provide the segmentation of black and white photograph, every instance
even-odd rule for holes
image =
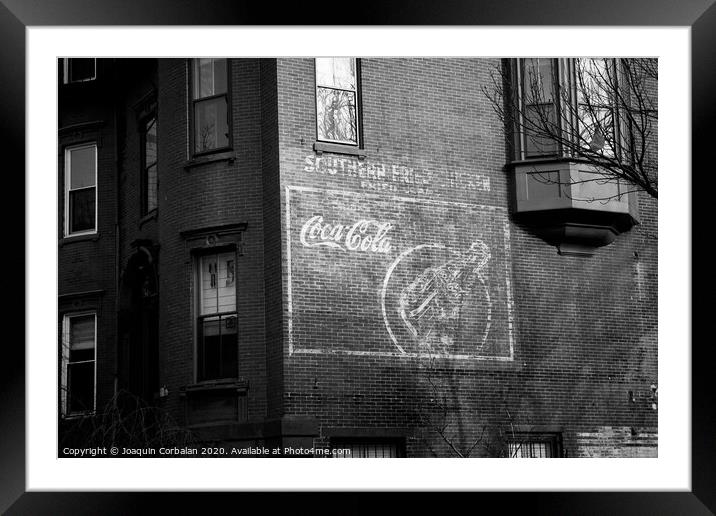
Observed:
[[[0,512],[32,513],[127,514],[155,498],[169,515],[248,505],[252,496],[287,494],[291,512],[302,513],[309,494],[334,513],[360,514],[385,503],[362,496],[389,491],[469,493],[532,511],[536,514],[711,514],[713,393],[703,367],[710,362],[707,339],[692,336],[692,238],[692,209],[710,204],[692,200],[691,169],[707,147],[691,143],[709,136],[710,49],[705,0],[687,0],[680,12],[660,4],[647,13],[628,0],[620,12],[610,1],[564,9],[545,2],[542,15],[531,7],[430,9],[355,15],[355,26],[298,17],[286,26],[288,6],[268,26],[224,0],[205,6],[177,4],[173,20],[109,0],[74,11],[69,0],[43,9],[0,0],[15,19],[0,61],[22,81],[5,83],[2,132],[15,155],[6,169],[25,168],[24,187],[7,189],[24,202],[25,270],[24,358],[7,354],[0,422]],[[25,56],[21,66],[5,59],[16,50]]]
[[[620,56],[481,58],[351,56],[303,58],[59,58],[57,65],[58,113],[58,457],[96,457],[533,458],[658,458],[658,91],[658,58]]]

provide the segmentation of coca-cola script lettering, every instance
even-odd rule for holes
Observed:
[[[324,221],[323,215],[316,215],[307,220],[302,227],[300,234],[300,242],[307,247],[323,246],[340,249],[344,251],[367,252],[386,254],[390,252],[392,248],[389,233],[393,227],[392,224],[375,220],[363,219],[358,221],[351,225],[343,224],[332,224]]]

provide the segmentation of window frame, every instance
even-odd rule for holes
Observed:
[[[98,233],[98,145],[96,141],[75,144],[64,146],[64,215],[63,234],[65,238],[86,235],[93,235]],[[71,230],[70,195],[72,191],[94,188],[95,200],[94,227],[91,229],[73,232]],[[94,186],[71,190],[71,176],[72,172],[71,157],[72,151],[86,148],[94,148]]]
[[[577,59],[609,59],[609,65],[614,67],[618,87],[621,77],[621,64],[619,58],[539,58],[552,60],[552,76],[553,104],[559,130],[565,139],[573,143],[577,143],[579,123],[576,119],[576,114],[579,104],[577,90],[578,86],[576,73]],[[526,107],[524,87],[525,63],[528,58],[516,58],[512,68],[512,76],[516,79],[517,91],[516,99],[517,105],[517,123],[513,133],[516,145],[512,160],[525,161],[567,159],[574,158],[573,154],[565,150],[559,141],[555,142],[556,152],[528,156],[526,143],[527,133],[524,120],[524,115]],[[616,133],[614,138],[617,144],[613,154],[617,157],[621,157],[623,151],[622,128],[623,121],[618,108],[618,103],[614,102],[611,108]],[[569,113],[565,112],[563,94],[570,104]]]
[[[84,310],[76,312],[70,312],[63,314],[60,350],[60,412],[62,417],[66,419],[76,417],[81,417],[95,414],[97,409],[97,366],[98,322],[98,314],[97,310]],[[70,395],[68,381],[69,377],[68,370],[70,364],[83,363],[89,362],[93,362],[93,406],[91,410],[80,411],[74,412],[70,411]],[[70,334],[71,328],[70,321],[72,318],[88,316],[92,314],[94,321],[94,332],[93,359],[74,362],[69,362],[70,340]]]
[[[526,97],[525,91],[525,62],[527,58],[517,58],[515,70],[516,70],[518,94],[517,96],[519,121],[516,129],[519,143],[517,159],[522,160],[549,159],[557,158],[565,155],[560,142],[555,142],[555,151],[552,153],[544,153],[527,157],[527,132],[524,120],[524,116],[527,105],[525,101]],[[561,79],[563,71],[561,59],[553,58],[543,58],[539,57],[536,59],[547,59],[551,60],[552,101],[548,103],[542,103],[538,105],[551,105],[560,130],[563,132],[561,112],[561,94],[563,87]]]
[[[512,459],[551,458],[561,458],[563,454],[562,439],[561,432],[515,432],[507,436],[505,443],[505,457]],[[527,457],[512,455],[510,453],[510,445],[517,444],[520,446],[527,444],[546,444],[548,449],[550,450],[551,456],[545,457],[535,457],[531,456]]]
[[[610,109],[613,120],[613,129],[615,133],[613,137],[616,146],[613,150],[613,157],[618,159],[622,157],[624,143],[622,139],[623,130],[622,125],[624,121],[620,115],[619,110],[619,104],[616,99],[617,94],[614,90],[607,93],[611,98],[611,107],[601,109]],[[587,59],[594,60],[595,58],[584,58],[577,57],[569,59],[570,71],[570,81],[573,86],[570,90],[571,98],[576,107],[575,112],[578,112],[580,104],[581,105],[577,90],[577,69],[578,65],[577,61],[581,59]],[[606,66],[612,69],[605,72],[614,74],[614,80],[617,89],[622,87],[622,67],[620,58],[612,57],[610,58],[596,58],[606,61]],[[579,120],[576,120],[572,123],[576,130],[577,134],[580,133]],[[575,135],[570,136],[575,137]]]
[[[315,116],[315,132],[316,142],[344,146],[348,148],[363,149],[362,99],[361,62],[361,58],[352,57],[348,57],[354,61],[355,79],[355,90],[330,86],[319,86],[318,79],[318,68],[316,64],[316,58],[313,59],[314,71],[314,94],[315,100],[314,104]],[[319,115],[318,102],[319,98],[318,93],[319,88],[351,92],[355,93],[355,113],[356,135],[356,143],[319,137]],[[338,57],[331,57],[332,60]]]
[[[193,306],[194,364],[193,370],[195,383],[213,383],[220,381],[239,380],[240,363],[239,356],[239,346],[240,338],[238,310],[238,251],[235,245],[230,245],[196,251],[192,257],[193,269],[193,282],[195,290]],[[236,321],[236,370],[234,375],[211,378],[206,378],[206,372],[202,373],[199,366],[202,349],[202,324],[204,319],[210,317],[216,317],[220,318],[234,314]],[[202,289],[203,275],[202,260],[209,256],[217,256],[227,253],[232,253],[234,264],[234,311],[219,312],[218,306],[215,314],[202,314]]]
[[[212,154],[230,151],[233,149],[233,123],[231,83],[231,59],[225,58],[208,58],[211,59],[224,59],[226,62],[226,92],[209,96],[198,98],[194,98],[196,67],[196,62],[200,59],[207,59],[205,58],[192,58],[188,60],[188,105],[190,106],[189,113],[189,144],[190,148],[189,156],[194,157],[206,156]],[[222,97],[226,97],[227,113],[228,137],[228,144],[224,146],[202,151],[196,151],[196,110],[198,104],[215,100]]]
[[[370,437],[331,437],[329,440],[329,445],[331,452],[330,458],[365,459],[388,458],[406,458],[406,445],[404,438],[396,437],[380,437],[372,436]],[[335,452],[336,449],[343,449],[356,447],[359,446],[375,447],[380,446],[387,448],[393,447],[395,451],[395,457],[356,457],[351,454],[350,456],[342,455]]]
[[[94,81],[97,77],[97,58],[63,58],[63,84],[73,84]],[[93,59],[94,63],[94,72],[93,76],[85,79],[71,80],[70,73],[71,75],[71,63],[72,59]]]
[[[155,110],[148,115],[144,117],[140,120],[140,190],[141,194],[140,209],[140,217],[146,217],[153,213],[158,211],[158,203],[159,199],[158,194],[159,181],[158,168],[158,118]],[[150,164],[147,163],[146,150],[146,139],[148,130],[149,122],[153,122],[155,127],[157,143],[157,155],[155,161]],[[153,164],[156,168],[156,181],[155,192],[156,196],[154,208],[148,209],[149,202],[148,191],[148,170]]]

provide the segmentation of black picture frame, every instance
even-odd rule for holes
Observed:
[[[25,31],[28,26],[65,25],[166,25],[335,24],[337,19],[348,19],[360,25],[557,25],[686,26],[691,28],[692,112],[692,168],[708,173],[714,166],[705,157],[714,140],[716,111],[711,92],[716,91],[716,7],[713,0],[609,0],[566,3],[560,0],[510,0],[435,2],[401,0],[387,4],[370,0],[353,10],[350,17],[335,17],[335,10],[322,15],[303,2],[280,7],[229,0],[214,0],[209,8],[200,0],[136,2],[117,0],[36,0],[1,0],[0,5],[0,64],[4,79],[0,80],[0,128],[2,134],[5,189],[13,194],[3,204],[7,220],[17,220],[19,213],[24,213],[25,167],[24,143],[25,131]],[[242,497],[241,504],[269,502],[255,494],[117,493],[25,492],[25,367],[24,324],[8,324],[17,334],[6,338],[0,374],[0,510],[12,514],[136,514],[158,502],[164,513],[186,513],[206,507],[210,496],[212,506],[225,503],[237,508],[235,497]],[[713,353],[707,339],[692,339],[692,488],[690,492],[478,493],[479,503],[494,502],[515,511],[543,514],[714,514],[716,507],[716,390],[710,382]],[[25,225],[6,224],[5,241],[12,246],[6,277],[8,291],[24,292],[24,277],[16,271],[25,270]],[[353,514],[375,509],[377,504],[359,493],[347,493],[337,502],[326,499],[308,504],[304,494],[285,494],[281,502],[296,507],[336,509],[336,502]],[[698,243],[699,229],[709,217],[703,213],[705,204],[699,195],[693,195],[692,214],[694,243]],[[6,321],[25,321],[24,295],[23,302],[15,302],[16,315],[7,314]],[[437,502],[415,493],[408,503],[425,507]],[[692,295],[692,306],[697,307],[706,285],[698,281]],[[692,271],[696,268],[700,255],[693,252]],[[691,191],[703,196],[709,189],[700,187]],[[450,505],[465,503],[451,497]],[[688,341],[672,345],[689,346]]]

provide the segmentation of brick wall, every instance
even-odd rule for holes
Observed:
[[[649,236],[656,225],[655,203],[641,196],[641,224],[589,258],[564,257],[525,227],[507,219],[511,191],[505,166],[505,147],[502,125],[481,90],[498,60],[362,59],[363,125],[365,160],[327,153],[318,157],[311,147],[316,139],[312,59],[279,59],[278,64],[284,252],[284,289],[291,297],[284,302],[285,404],[287,414],[313,414],[319,418],[323,441],[338,429],[379,435],[382,429],[404,429],[409,453],[420,455],[444,454],[446,445],[433,429],[447,417],[453,442],[465,447],[486,432],[475,454],[488,454],[509,425],[561,425],[565,431],[592,432],[605,425],[655,427],[657,418],[647,399],[656,377],[656,242]],[[458,357],[429,361],[396,351],[381,304],[381,290],[394,279],[386,273],[402,252],[424,244],[444,244],[451,252],[424,253],[407,266],[413,273],[456,257],[478,238],[488,245],[492,257],[481,273],[492,304],[489,340]],[[392,250],[387,253],[354,253],[331,247],[302,245],[299,232],[308,218],[319,215],[337,225],[368,218],[392,224]],[[497,222],[484,214],[489,210],[506,214],[506,233],[497,234]],[[474,301],[474,319],[485,309],[484,301]],[[452,349],[459,348],[457,335],[448,336]],[[513,353],[506,352],[512,333]],[[472,329],[481,334],[485,322]]]
[[[116,323],[115,287],[116,223],[116,143],[114,135],[114,117],[113,106],[106,103],[104,99],[112,84],[110,70],[100,62],[96,81],[77,84],[59,85],[59,100],[66,109],[61,110],[58,119],[58,217],[57,221],[58,247],[58,286],[59,302],[58,333],[60,337],[63,315],[89,310],[97,312],[96,356],[97,378],[97,406],[101,406],[114,392],[114,369],[116,345],[115,333]],[[90,142],[97,143],[97,233],[92,235],[64,237],[65,181],[65,147]]]
[[[193,266],[191,253],[182,232],[229,224],[246,223],[247,229],[242,237],[243,254],[237,257],[237,300],[239,343],[239,375],[249,382],[249,418],[263,417],[266,413],[263,290],[263,214],[261,144],[261,107],[259,61],[248,59],[233,60],[231,70],[231,114],[235,160],[226,159],[191,165],[187,161],[188,114],[187,109],[187,64],[185,60],[159,60],[158,70],[159,82],[159,170],[160,179],[158,212],[160,252],[160,382],[170,390],[164,405],[181,418],[182,403],[179,397],[180,388],[194,382],[193,366],[194,356]]]

